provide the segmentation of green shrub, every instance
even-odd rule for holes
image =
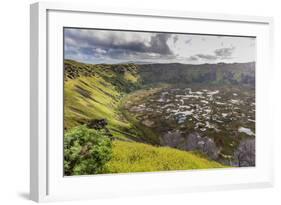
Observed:
[[[89,129],[84,125],[73,128],[66,133],[64,137],[64,171],[65,175],[81,175],[88,174],[86,175],[102,173],[103,172],[105,163],[111,159],[112,153],[112,143],[110,139],[107,135],[103,130],[99,130]]]

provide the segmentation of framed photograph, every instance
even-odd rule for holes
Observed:
[[[272,19],[268,17],[241,16],[220,14],[112,8],[98,8],[94,5],[50,3],[37,3],[31,5],[31,30],[30,34],[31,54],[31,124],[30,157],[31,163],[30,180],[30,198],[35,201],[44,201],[123,196],[241,188],[268,187],[273,185],[273,167],[272,154],[273,136],[270,124],[271,115],[269,107],[268,92],[271,88],[270,76],[273,70],[272,61]]]

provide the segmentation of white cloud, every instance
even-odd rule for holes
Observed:
[[[213,63],[224,62],[226,63],[255,61],[255,51],[256,47],[254,38],[244,37],[217,36],[211,35],[172,34],[162,33],[137,32],[127,31],[99,30],[89,29],[65,29],[65,57],[82,61],[86,60],[91,63],[115,63],[129,61],[146,61],[158,63],[170,63],[174,62],[200,64],[201,63]]]

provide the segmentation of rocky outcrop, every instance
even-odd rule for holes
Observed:
[[[243,167],[250,167],[255,166],[255,139],[246,139],[241,142],[238,147],[234,154],[234,161],[232,165],[234,166]]]
[[[108,125],[108,123],[106,119],[91,119],[93,120],[89,120],[87,124],[87,127],[91,129],[101,130],[105,130],[104,131],[108,137],[112,140],[113,138],[113,136],[110,131],[106,126]]]
[[[160,140],[160,144],[163,146],[167,146],[183,150],[190,151],[198,151],[206,155],[210,158],[212,159],[216,159],[218,158],[219,150],[216,145],[213,139],[206,136],[205,137],[201,137],[198,133],[191,133],[187,135],[180,133],[180,131],[176,130],[174,131],[170,131],[163,135]]]

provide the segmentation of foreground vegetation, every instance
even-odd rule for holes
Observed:
[[[106,165],[105,169],[106,173],[116,173],[139,172],[161,171],[176,170],[202,169],[215,168],[220,168],[225,167],[218,163],[207,159],[194,153],[179,150],[167,147],[157,147],[150,145],[141,143],[133,142],[113,141],[113,153],[112,158]]]
[[[213,168],[222,168],[223,166],[217,162],[211,161],[201,156],[194,153],[182,151],[167,147],[157,147],[146,144],[134,142],[128,142],[116,140],[112,140],[104,130],[89,129],[84,125],[70,129],[65,135],[64,144],[64,171],[66,176],[81,175],[86,175],[106,173],[117,173],[140,172],[162,171],[177,170],[202,169]]]
[[[92,174],[96,174],[104,172],[104,167],[107,162],[111,159],[112,155],[112,143],[107,133],[103,130],[88,129],[86,126],[79,126],[72,129],[65,134],[64,141],[64,171],[65,175],[73,175]]]

